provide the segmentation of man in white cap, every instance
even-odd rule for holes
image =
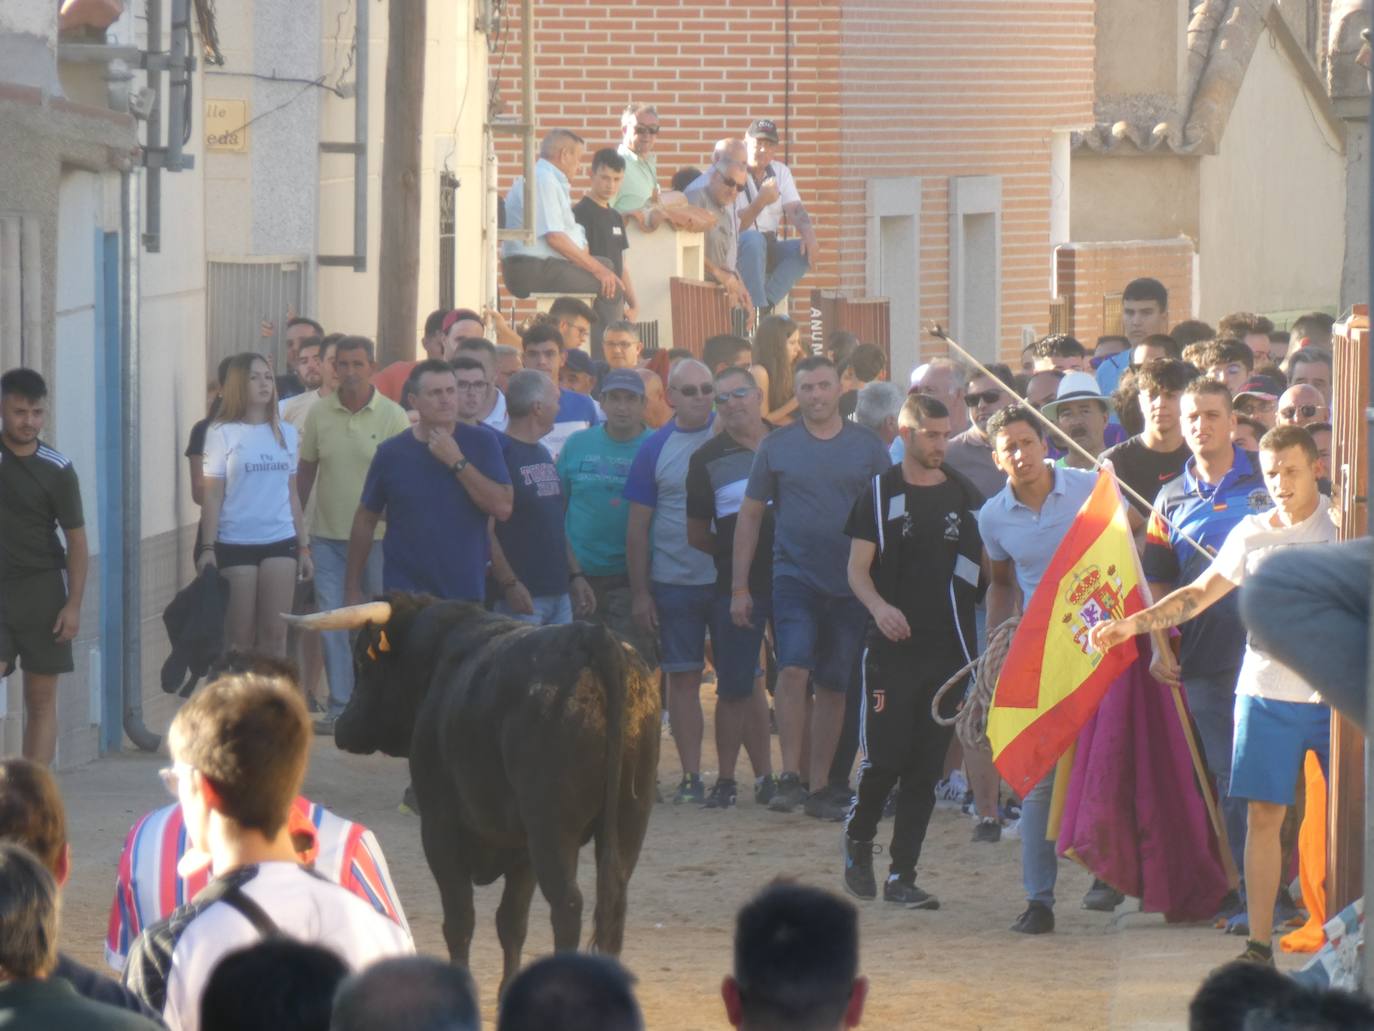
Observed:
[[[1105,432],[1113,407],[1110,399],[1101,394],[1094,374],[1078,371],[1069,371],[1060,382],[1054,400],[1043,406],[1042,412],[1059,426],[1060,432],[1094,457],[1100,455],[1105,448]],[[1059,465],[1073,468],[1092,469],[1094,465],[1074,448],[1058,460]]]

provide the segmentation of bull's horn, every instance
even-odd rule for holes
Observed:
[[[304,629],[319,631],[359,629],[369,623],[384,624],[390,620],[392,613],[391,603],[384,601],[375,601],[321,612],[299,615],[283,613],[283,618],[287,623]]]

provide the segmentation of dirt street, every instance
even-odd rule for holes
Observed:
[[[875,902],[862,905],[862,969],[872,982],[864,1027],[876,1029],[948,1029],[1177,1028],[1185,1026],[1187,1001],[1206,972],[1239,953],[1244,943],[1207,927],[1167,927],[1160,917],[1135,914],[1129,901],[1113,916],[1082,911],[1078,902],[1092,879],[1068,861],[1061,864],[1057,933],[1031,940],[1006,930],[1021,909],[1018,841],[972,845],[968,817],[937,809],[923,858],[919,882],[943,901],[939,912],[914,912]],[[643,854],[631,884],[624,960],[636,976],[649,1028],[659,1031],[701,1031],[726,1027],[719,997],[720,978],[730,965],[733,916],[739,905],[772,877],[785,876],[839,890],[840,825],[764,812],[743,795],[738,810],[721,813],[659,805],[653,814]],[[119,848],[136,815],[167,801],[155,772],[167,758],[128,754],[103,760],[62,776],[75,868],[64,897],[63,944],[77,958],[103,968],[102,951]],[[341,754],[328,741],[317,741],[306,786],[308,796],[373,827],[382,844],[421,952],[444,954],[438,894],[421,853],[418,819],[399,813],[396,806],[407,777],[403,761]],[[477,928],[472,965],[491,1027],[500,962],[493,920],[500,884],[477,890]],[[547,907],[536,893],[526,959],[550,949]],[[581,877],[585,900],[584,940],[590,932],[594,869],[590,849],[584,850]],[[676,753],[665,732],[660,780],[666,795],[679,777]],[[714,781],[708,688],[707,781]],[[1282,966],[1299,966],[1300,958],[1279,957]]]

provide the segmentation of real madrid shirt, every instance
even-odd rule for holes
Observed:
[[[1148,527],[1143,566],[1147,581],[1178,587],[1191,583],[1211,564],[1211,555],[1203,556],[1180,535],[1180,530],[1215,554],[1235,526],[1247,516],[1273,508],[1255,457],[1233,444],[1233,465],[1215,486],[1198,477],[1195,458],[1188,460],[1181,475],[1168,482],[1159,492]],[[1226,674],[1239,668],[1244,649],[1245,631],[1239,616],[1237,596],[1234,591],[1180,627],[1182,638],[1180,659],[1184,678]]]

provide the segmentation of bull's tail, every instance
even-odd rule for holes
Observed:
[[[597,883],[591,949],[618,955],[623,932],[625,880],[621,867],[619,826],[620,822],[622,773],[624,766],[628,689],[632,669],[620,640],[602,624],[583,624],[584,640],[594,660],[593,665],[605,689],[606,761],[605,788],[601,821],[596,836]]]

